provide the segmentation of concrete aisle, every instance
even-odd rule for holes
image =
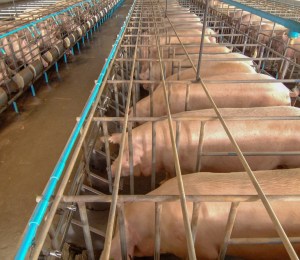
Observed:
[[[17,245],[34,208],[36,196],[41,194],[76,122],[75,117],[79,116],[94,84],[94,80],[97,79],[105,60],[108,55],[132,3],[132,0],[126,0],[122,6],[116,11],[112,18],[102,25],[100,31],[95,33],[91,42],[81,50],[81,54],[75,56],[75,60],[67,65],[60,63],[60,79],[55,72],[50,73],[50,82],[48,86],[41,81],[39,85],[36,99],[28,95],[20,101],[21,115],[16,115],[10,110],[0,116],[0,219],[0,259],[12,259],[17,249]]]

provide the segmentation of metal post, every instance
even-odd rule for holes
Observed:
[[[165,19],[167,16],[167,0],[165,0]]]
[[[30,87],[32,95],[34,98],[36,96],[35,89],[32,83]]]
[[[89,225],[87,213],[86,208],[86,206],[84,202],[78,202],[79,211],[81,220],[83,227],[83,229],[84,237],[88,253],[89,259],[94,260],[94,254],[92,240]]]
[[[125,226],[124,208],[124,204],[122,203],[121,205],[117,205],[118,213],[119,230],[120,236],[121,250],[122,256],[122,260],[127,260],[127,248],[126,233],[125,229],[126,225]]]
[[[159,260],[160,258],[160,224],[161,220],[162,204],[160,203],[155,203],[155,247],[154,258],[155,260]]]
[[[13,105],[14,109],[17,114],[19,114],[19,110],[16,102],[14,100]]]
[[[64,62],[67,63],[67,57],[65,52],[64,55]]]
[[[200,79],[200,73],[202,57],[204,42],[205,37],[206,25],[208,10],[209,6],[208,1],[210,0],[206,0],[206,6],[204,16],[202,31],[200,47],[199,53],[199,57],[198,61],[196,77],[196,81],[199,81]]]
[[[49,82],[48,75],[46,71],[44,72],[44,76],[46,84],[50,83]]]
[[[231,206],[230,210],[226,227],[226,231],[224,241],[221,247],[218,259],[221,260],[225,259],[225,257],[227,249],[230,239],[234,224],[236,217],[237,211],[239,204],[238,202],[233,202],[231,205]]]
[[[59,62],[55,62],[55,69],[57,73],[59,72],[58,63]]]

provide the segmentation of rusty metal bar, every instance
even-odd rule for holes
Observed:
[[[154,258],[155,260],[159,260],[160,258],[160,231],[161,227],[160,222],[161,222],[162,204],[160,203],[155,203],[155,247]]]
[[[89,259],[93,260],[95,259],[94,254],[92,240],[91,236],[90,231],[89,225],[88,218],[86,210],[86,206],[84,202],[77,202],[78,206],[81,220],[83,227],[84,238],[88,253]]]
[[[124,206],[122,202],[120,205],[119,203],[117,207],[118,211],[118,219],[120,235],[121,250],[122,256],[122,260],[127,260],[127,244],[125,224],[124,210]]]
[[[225,259],[227,249],[230,239],[234,224],[236,217],[239,204],[238,202],[233,202],[231,205],[227,223],[226,227],[226,231],[223,243],[222,244],[219,254],[218,259],[221,260]]]

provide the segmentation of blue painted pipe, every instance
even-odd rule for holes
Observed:
[[[19,112],[18,107],[16,102],[14,100],[13,105],[14,109],[17,114],[19,114]]]
[[[300,23],[289,19],[282,18],[272,14],[257,9],[240,3],[232,0],[222,0],[222,2],[235,6],[249,12],[271,21],[282,25],[288,29],[289,29],[289,37],[295,38],[299,37],[300,29]]]
[[[15,257],[15,260],[21,260],[25,259],[29,249],[32,245],[38,228],[42,221],[47,210],[51,196],[53,195],[56,188],[58,182],[62,174],[65,167],[67,161],[79,135],[83,125],[92,106],[95,100],[108,68],[116,52],[118,45],[128,23],[134,7],[136,0],[134,0],[133,4],[125,21],[120,31],[109,55],[104,65],[97,81],[94,88],[80,117],[80,119],[75,126],[70,138],[59,160],[54,169],[45,189],[43,193],[42,198],[37,205],[30,219],[26,230],[20,246]],[[124,0],[119,1],[123,2]]]
[[[48,75],[46,71],[44,72],[44,76],[46,84],[50,83],[49,82]]]
[[[55,69],[57,73],[59,72],[58,63],[57,61],[55,64]]]
[[[67,63],[67,57],[65,52],[64,55],[64,63]]]
[[[31,84],[30,89],[31,87],[32,96],[35,97],[36,96],[35,89],[33,84]]]

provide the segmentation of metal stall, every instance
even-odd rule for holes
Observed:
[[[58,62],[62,57],[67,64],[68,56],[74,55],[74,46],[80,51],[81,45],[85,45],[85,41],[89,40],[95,30],[105,21],[109,18],[119,5],[119,1],[76,1],[72,2],[63,2],[53,5],[45,10],[36,10],[14,17],[14,20],[2,20],[0,28],[1,33],[0,40],[0,48],[1,52],[0,61],[0,113],[12,104],[16,112],[19,112],[16,100],[30,87],[33,96],[35,96],[35,89],[34,84],[40,77],[44,77],[46,83],[49,82],[47,71],[54,65],[57,73],[59,71]]]
[[[200,218],[203,203],[216,203],[227,206],[227,215],[223,217],[224,229],[216,258],[224,259],[228,248],[233,245],[246,245],[283,244],[288,256],[292,259],[298,259],[295,247],[300,241],[299,234],[288,236],[273,206],[275,201],[282,203],[299,203],[299,193],[287,194],[279,190],[276,194],[265,193],[265,187],[257,177],[256,170],[271,170],[282,166],[282,162],[269,168],[254,162],[274,162],[278,159],[291,160],[291,164],[285,163],[287,168],[299,168],[299,148],[297,134],[288,148],[283,146],[285,139],[279,135],[275,142],[267,143],[255,133],[250,142],[254,144],[255,150],[246,150],[231,125],[251,123],[255,129],[271,122],[275,133],[275,123],[296,131],[299,127],[299,100],[297,87],[299,83],[299,51],[294,44],[281,37],[289,30],[293,38],[299,30],[289,23],[277,33],[275,22],[285,22],[285,18],[275,21],[269,16],[271,30],[262,30],[265,14],[261,14],[257,28],[250,26],[252,16],[250,12],[247,28],[235,19],[242,6],[233,6],[233,1],[226,5],[222,2],[218,4],[198,1],[167,1],[135,0],[85,107],[42,195],[37,199],[38,203],[25,231],[16,259],[61,256],[67,243],[86,251],[89,259],[109,259],[113,247],[120,246],[120,258],[133,257],[134,252],[130,235],[133,229],[139,226],[138,222],[129,228],[128,205],[146,204],[154,211],[146,215],[146,208],[140,208],[136,215],[151,219],[151,255],[160,260],[165,241],[163,226],[165,206],[175,202],[180,212],[181,227],[185,235],[180,246],[186,248],[186,257],[196,260],[202,247],[194,247],[199,227],[203,226]],[[206,193],[191,193],[185,182],[186,173],[207,171],[214,168],[218,172],[245,171],[244,175],[253,189],[252,193],[231,193],[211,190]],[[232,237],[234,231],[241,223],[236,220],[244,204],[264,209],[274,230],[273,235]],[[211,53],[227,68],[241,62],[246,63],[249,77],[235,78],[233,74],[211,77],[203,76],[208,65],[215,60]],[[289,101],[287,105],[281,104],[273,111],[262,107],[270,106],[257,87],[266,84],[275,85],[279,88],[285,88]],[[237,97],[233,101],[242,100],[233,114],[227,113],[222,105],[225,98],[220,99],[213,91],[213,85],[217,86],[218,93],[230,91],[226,86],[236,89],[242,84],[242,92],[254,87],[244,99]],[[165,177],[173,177],[177,188],[173,193],[155,193]],[[221,132],[230,148],[224,150],[217,148],[207,149],[207,137],[211,137],[214,142],[221,143],[217,130]],[[255,102],[256,113],[247,112],[246,104],[252,97]],[[174,84],[179,84],[184,94],[179,98],[174,91]],[[199,88],[203,92],[197,103],[192,104]],[[72,234],[81,238],[82,244],[71,239]],[[190,124],[194,127],[192,136],[187,135]],[[199,37],[198,42],[188,41],[189,37]],[[169,230],[170,234],[174,233],[174,241],[177,230]],[[188,69],[192,78],[184,76]],[[209,127],[215,124],[219,126],[218,130]],[[285,109],[296,111],[284,114]],[[271,143],[283,144],[274,148]],[[217,170],[218,161],[223,163]],[[194,112],[204,108],[209,110]],[[196,33],[200,26],[201,34]],[[187,145],[182,147],[183,139]],[[232,170],[234,165],[240,165]]]

